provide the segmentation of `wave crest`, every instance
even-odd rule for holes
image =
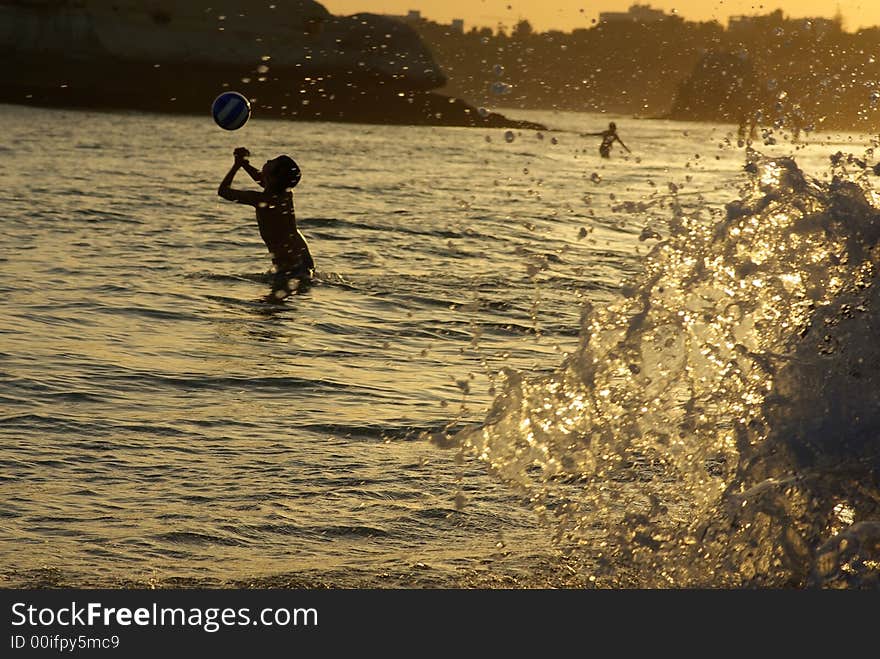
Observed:
[[[531,379],[511,370],[483,425],[455,434],[452,442],[485,461],[496,475],[527,492],[537,511],[550,520],[564,546],[590,555],[594,580],[601,585],[694,586],[877,584],[880,554],[877,527],[880,516],[880,324],[877,280],[880,261],[880,213],[866,160],[838,154],[833,157],[829,183],[806,176],[792,158],[768,158],[750,150],[746,159],[747,182],[724,211],[704,207],[686,211],[674,202],[667,232],[648,254],[641,275],[624,288],[624,299],[608,308],[584,309],[579,347],[551,376]]]

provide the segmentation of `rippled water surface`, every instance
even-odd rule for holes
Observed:
[[[557,543],[561,528],[546,513],[565,509],[566,488],[579,490],[584,465],[569,470],[554,503],[515,483],[544,464],[507,460],[457,431],[498,420],[514,379],[545,380],[585,347],[582,323],[586,303],[602,310],[621,300],[621,287],[644,270],[646,256],[681,212],[716,221],[747,183],[746,150],[733,141],[734,127],[616,118],[622,137],[634,152],[600,160],[595,139],[578,135],[608,123],[604,115],[527,114],[555,129],[544,132],[277,122],[255,118],[242,130],[227,134],[206,118],[56,111],[0,106],[5,135],[2,147],[0,287],[5,312],[0,319],[0,561],[6,586],[253,583],[444,587],[578,585],[594,583],[601,557]],[[294,194],[300,228],[310,245],[319,272],[312,288],[282,301],[270,297],[269,260],[249,208],[221,201],[215,191],[239,144],[250,147],[255,165],[284,152],[295,157],[304,175]],[[759,145],[766,156],[794,155],[800,167],[827,181],[831,153],[864,153],[869,141],[860,135],[811,135],[809,144]],[[621,514],[641,510],[633,501],[649,468],[638,461],[627,477],[609,478],[609,507]],[[558,461],[581,455],[576,447],[562,448]]]

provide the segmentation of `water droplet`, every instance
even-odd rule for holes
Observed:
[[[512,88],[509,84],[499,81],[494,81],[491,86],[490,89],[492,93],[497,95],[501,95],[509,93]]]
[[[515,137],[513,131],[509,130],[504,133],[504,138],[507,143],[511,143],[514,141]]]
[[[600,183],[602,179],[600,175],[596,172],[595,172],[590,176],[590,180],[595,184],[599,184]]]

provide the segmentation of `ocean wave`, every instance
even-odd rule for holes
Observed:
[[[806,176],[791,158],[766,158],[750,150],[745,167],[751,177],[719,222],[674,204],[666,238],[658,242],[646,259],[644,273],[624,287],[625,299],[606,308],[584,308],[579,348],[551,376],[530,378],[507,368],[506,383],[482,425],[435,441],[463,447],[489,464],[493,473],[526,492],[538,512],[552,522],[560,542],[592,545],[593,578],[598,584],[656,586],[876,586],[880,548],[876,531],[880,510],[880,300],[878,296],[880,217],[870,169],[863,160],[837,154],[828,183]],[[649,463],[654,478],[637,478]]]

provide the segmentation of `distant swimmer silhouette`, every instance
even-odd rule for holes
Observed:
[[[627,152],[631,152],[629,148],[624,144],[617,134],[615,122],[610,122],[607,130],[601,132],[583,133],[580,136],[601,136],[602,140],[598,150],[602,158],[609,158],[612,144],[617,140]]]
[[[234,164],[219,185],[218,195],[225,199],[254,206],[260,234],[272,257],[275,275],[273,290],[274,297],[283,298],[291,293],[290,281],[296,280],[297,291],[314,275],[314,263],[307,244],[297,228],[291,189],[297,185],[301,177],[300,167],[288,155],[281,155],[266,162],[260,171],[247,161],[250,154],[246,148],[240,147],[234,150]],[[242,168],[262,187],[263,191],[249,191],[233,189],[231,185],[238,170]]]

